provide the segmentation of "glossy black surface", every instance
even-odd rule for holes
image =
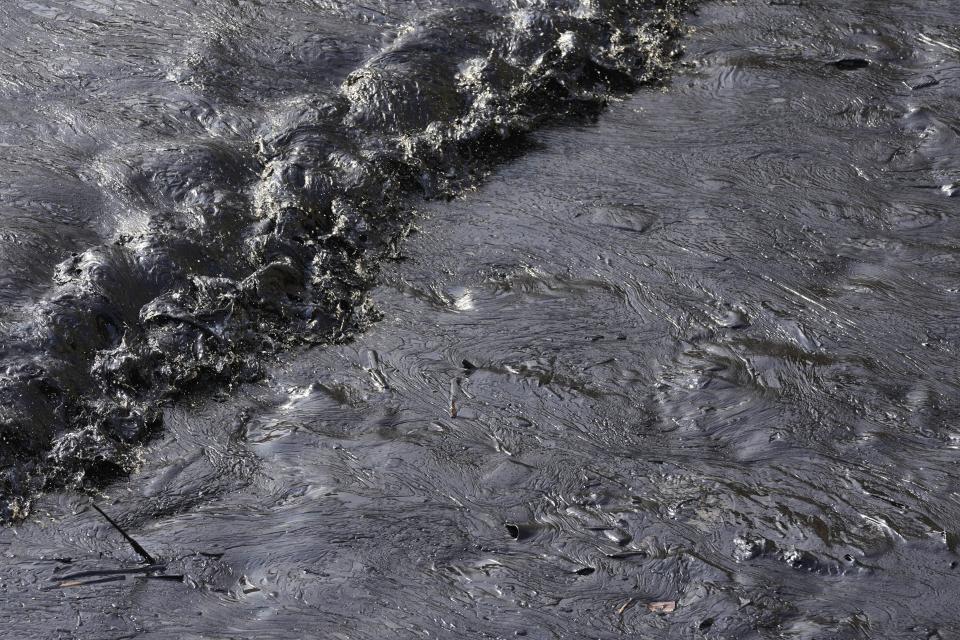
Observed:
[[[388,206],[309,233],[362,251],[346,254],[322,285],[285,281],[281,303],[239,305],[258,331],[205,319],[220,289],[188,289],[190,317],[243,336],[224,371],[209,370],[202,353],[161,349],[156,373],[132,398],[163,416],[140,437],[115,439],[132,473],[93,492],[47,491],[19,525],[0,530],[0,618],[15,637],[472,638],[957,638],[958,634],[957,364],[958,314],[957,214],[960,33],[951,2],[705,2],[685,18],[684,53],[664,88],[596,81],[587,63],[558,72],[577,86],[563,98],[534,91],[507,143],[462,144],[468,124],[408,137],[399,128],[428,129],[464,107],[443,81],[456,51],[478,56],[491,34],[472,10],[423,19],[432,7],[407,3],[363,9],[335,3],[225,4],[209,21],[256,8],[264,15],[232,35],[237,50],[324,12],[341,15],[342,74],[329,76],[343,126],[323,128],[327,111],[280,120],[261,103],[295,104],[310,72],[270,43],[242,55],[209,44],[190,69],[218,69],[193,90],[231,103],[253,133],[268,120],[276,133],[249,157],[240,145],[213,146],[137,157],[164,170],[140,180],[142,237],[160,237],[167,256],[186,237],[202,252],[194,269],[241,270],[232,259],[249,237],[297,238],[288,222],[332,219],[310,213],[330,187],[315,175],[357,175],[357,189],[378,189]],[[55,244],[41,237],[36,269],[12,283],[6,329],[12,336],[63,292],[46,288],[40,259]],[[221,221],[259,211],[274,225],[254,236],[238,222],[236,237],[149,225],[205,209],[222,192]],[[114,246],[116,228],[75,219],[63,251]],[[61,196],[75,208],[129,221],[134,208],[80,207],[85,198],[123,198],[98,183],[85,195]],[[192,324],[164,311],[144,335],[183,340]],[[141,568],[145,560],[91,507],[90,499],[117,521],[156,561],[138,573],[100,573]],[[38,177],[0,185],[37,199],[65,192]],[[358,148],[376,157],[353,174],[341,153]],[[388,15],[419,26],[392,46]],[[509,70],[494,66],[474,82],[513,85]],[[355,296],[348,306],[309,297],[329,289]],[[30,458],[49,471],[43,445],[34,454],[10,453],[13,468]],[[196,380],[165,377],[172,361],[199,372]],[[11,122],[68,122],[26,110]],[[114,119],[138,131],[112,107],[83,121]],[[422,192],[462,194],[453,200],[417,201]],[[540,46],[533,35],[510,41],[517,51]],[[25,82],[4,60],[2,82]],[[613,42],[584,27],[589,47]],[[67,171],[34,150],[52,176]],[[395,185],[368,167],[408,176]],[[530,18],[516,19],[518,32],[536,34]],[[410,69],[430,69],[429,82],[411,80]],[[298,314],[307,303],[321,310],[308,321]],[[619,97],[595,120],[601,97]],[[50,351],[23,350],[40,363]]]

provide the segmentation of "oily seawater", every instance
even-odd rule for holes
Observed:
[[[290,71],[300,79],[297,93],[255,95],[240,77],[259,61],[246,56],[245,36],[228,29],[166,72],[173,86],[188,84],[199,90],[183,108],[211,121],[204,136],[172,130],[136,147],[101,149],[94,161],[97,187],[120,203],[118,230],[97,244],[71,243],[41,293],[4,319],[0,395],[0,490],[5,518],[26,514],[29,495],[51,484],[109,477],[137,466],[137,445],[161,427],[161,403],[187,390],[256,379],[262,358],[294,343],[342,341],[377,317],[365,297],[381,260],[394,253],[409,221],[409,196],[435,197],[456,192],[521,144],[524,135],[553,118],[595,113],[612,94],[661,77],[670,58],[684,3],[678,0],[552,0],[532,2],[437,3],[391,30],[388,44],[332,85],[322,49]],[[73,26],[94,18],[67,4],[67,17],[11,7],[1,10],[51,30],[52,43],[60,21]],[[251,121],[217,115],[217,100],[246,103],[263,99]],[[21,97],[27,83],[10,64],[5,77],[7,95]],[[99,107],[110,111],[123,97],[107,93]],[[70,126],[82,137],[88,124],[79,116]],[[121,80],[133,83],[141,80],[129,67]],[[80,85],[95,69],[76,69]],[[286,69],[280,64],[276,84],[284,86]],[[321,80],[311,86],[312,62]],[[90,171],[80,163],[63,170]]]
[[[131,313],[132,334],[93,354],[70,402],[105,421],[123,401],[156,411],[157,422],[101,422],[61,474],[53,447],[92,423],[63,421],[46,444],[20,455],[11,497],[34,481],[29,515],[0,530],[0,636],[17,638],[536,639],[952,640],[960,638],[958,528],[960,238],[960,41],[955,0],[709,0],[684,13],[681,39],[651,3],[624,17],[613,4],[471,3],[310,0],[37,0],[0,3],[0,331],[45,380],[46,353],[68,353],[68,342],[42,342],[49,304],[80,278],[103,277],[102,303],[150,297]],[[180,271],[142,271],[178,280],[155,296],[133,277],[152,255]],[[7,405],[5,415],[23,421],[37,407]]]

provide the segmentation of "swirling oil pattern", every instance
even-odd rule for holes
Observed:
[[[341,340],[376,317],[364,296],[382,258],[391,254],[410,219],[401,200],[413,194],[435,197],[462,189],[494,159],[547,119],[596,111],[610,95],[661,75],[682,3],[635,0],[550,0],[435,3],[385,2],[379,9],[349,2],[123,2],[100,2],[9,3],[3,7],[3,108],[11,113],[4,130],[6,163],[13,175],[2,185],[4,241],[0,250],[5,271],[0,390],[0,491],[8,518],[25,515],[30,494],[48,485],[107,477],[136,466],[140,443],[161,426],[161,402],[201,387],[256,379],[265,357],[295,343]]]
[[[441,639],[950,640],[960,639],[960,395],[960,210],[960,24],[955,0],[708,0],[691,7],[609,3],[254,2],[33,1],[2,4],[3,254],[6,486],[38,493],[17,525],[0,529],[0,638]],[[102,478],[98,488],[54,489],[84,473]]]

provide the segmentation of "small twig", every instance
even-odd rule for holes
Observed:
[[[89,577],[128,574],[146,573],[165,570],[166,565],[160,564],[153,564],[140,567],[131,568],[98,569],[82,571],[54,577],[50,580],[57,581],[71,581]]]
[[[180,582],[183,582],[184,578],[184,574],[164,574],[162,575],[154,575],[134,576],[138,579],[161,580]]]
[[[617,614],[621,616],[636,602],[636,598],[630,598],[619,607],[616,609]]]
[[[56,584],[44,588],[44,590],[50,590],[60,588],[67,588],[105,583],[126,580],[126,576],[122,575],[115,575],[88,581],[76,580],[69,580],[60,582]]]
[[[455,378],[450,382],[449,405],[450,418],[456,418],[460,409],[457,404],[457,397],[460,390],[460,378]]]
[[[102,510],[94,503],[91,500],[90,504],[104,519],[118,531],[130,545],[137,554],[141,556],[146,563],[151,564],[157,564],[155,559],[134,539],[121,527],[114,521]]]
[[[676,607],[676,601],[661,601],[659,602],[652,602],[647,604],[648,611],[656,613],[671,613],[675,611]]]

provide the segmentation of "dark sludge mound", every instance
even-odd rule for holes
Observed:
[[[404,199],[447,195],[480,176],[490,164],[519,146],[524,134],[557,117],[596,113],[610,96],[663,75],[685,2],[681,0],[533,0],[499,8],[464,8],[431,15],[405,29],[393,43],[348,77],[335,95],[319,95],[273,115],[260,138],[246,145],[200,140],[126,158],[114,180],[126,199],[147,215],[142,232],[75,254],[56,268],[49,294],[0,341],[0,512],[5,520],[25,516],[31,496],[46,488],[100,482],[136,468],[139,445],[161,426],[161,403],[185,391],[255,379],[264,356],[290,345],[344,340],[376,317],[366,296],[380,260],[391,254],[409,221]]]

